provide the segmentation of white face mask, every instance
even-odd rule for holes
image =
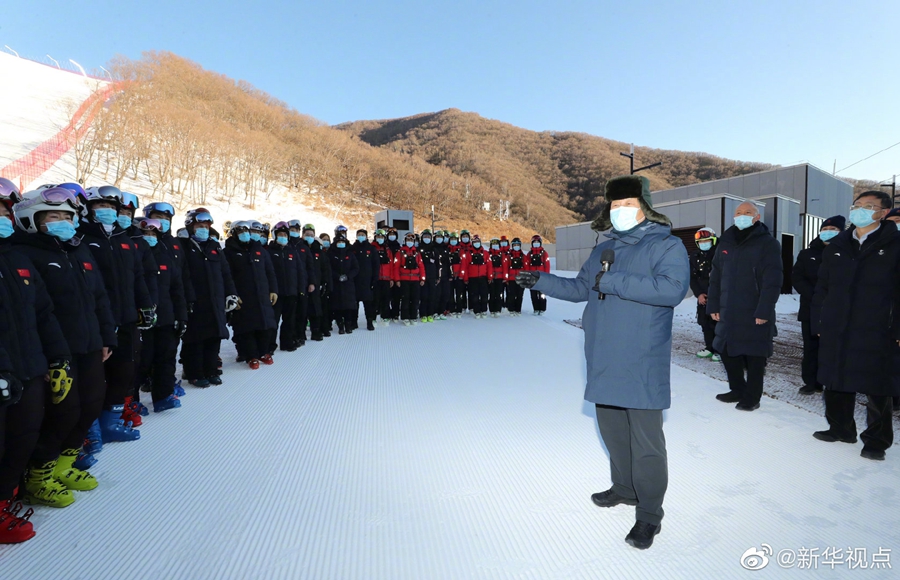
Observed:
[[[613,227],[617,231],[627,231],[635,227],[638,223],[636,216],[640,208],[623,206],[611,210],[610,215]]]

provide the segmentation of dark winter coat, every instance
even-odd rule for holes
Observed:
[[[712,269],[712,264],[715,253],[715,246],[707,251],[699,250],[690,256],[691,276],[691,290],[694,296],[698,297],[703,294],[708,294],[710,276]],[[701,305],[698,299],[697,306],[697,323],[704,326],[710,322],[705,305]]]
[[[119,326],[138,323],[140,309],[145,309],[154,306],[144,278],[143,264],[136,245],[124,229],[115,226],[108,235],[102,225],[97,223],[82,221],[78,229],[78,235],[91,252],[103,276],[115,323]]]
[[[192,278],[187,268],[187,262],[186,247],[188,242],[185,239],[172,236],[170,232],[162,234],[159,238],[158,246],[163,246],[169,254],[175,261],[176,265],[181,272],[185,298],[188,304],[193,304],[198,300],[192,284]]]
[[[49,360],[70,360],[70,353],[61,329],[53,313],[53,305],[40,275],[29,259],[13,247],[11,240],[5,238],[0,244],[0,344],[6,360],[0,360],[0,370],[9,371],[23,382],[46,374]]]
[[[433,241],[429,244],[420,244],[419,248],[422,258],[422,260],[425,270],[427,284],[435,285],[439,278],[440,273],[439,250],[436,244]]]
[[[369,241],[361,242],[357,241],[352,244],[352,249],[356,256],[359,267],[359,272],[355,279],[355,292],[357,301],[370,301],[375,299],[374,291],[375,283],[378,278],[380,267],[380,260],[378,251]]]
[[[297,239],[292,239],[292,245],[297,250],[301,263],[303,263],[307,274],[308,285],[312,285],[315,287],[313,293],[308,293],[307,314],[310,317],[318,316],[322,315],[321,292],[321,268],[311,247],[301,238]]]
[[[437,262],[439,270],[439,278],[442,283],[450,280],[451,273],[451,269],[449,251],[447,242],[442,244],[437,244],[435,250]]]
[[[853,392],[883,396],[900,396],[900,388],[895,380],[900,364],[900,346],[896,343],[900,338],[900,234],[893,222],[884,221],[876,232],[870,233],[862,247],[853,237],[853,229],[841,232],[824,250],[812,307],[811,332],[820,335],[818,379],[827,389],[842,392]]]
[[[330,302],[333,310],[356,310],[358,306],[356,294],[356,281],[361,269],[355,252],[350,248],[340,249],[333,245],[326,251],[326,257],[329,262],[332,281],[330,288]],[[341,275],[348,277],[346,281],[340,282]]]
[[[711,273],[706,312],[711,315],[718,312],[720,319],[716,326],[714,345],[715,351],[733,356],[771,356],[773,352],[773,340],[777,334],[775,308],[783,283],[783,268],[780,243],[770,234],[765,224],[758,222],[743,232],[735,226],[729,227],[719,240]],[[756,319],[766,320],[766,324],[756,325]]]
[[[237,295],[227,260],[218,242],[210,241],[201,242],[191,239],[179,239],[186,249],[185,253],[188,270],[191,276],[191,280],[197,299],[193,311],[189,314],[187,331],[183,337],[183,342],[194,342],[214,338],[225,339],[230,336],[226,325],[225,300],[226,296]]]
[[[270,293],[278,294],[277,280],[269,253],[260,242],[242,243],[233,235],[226,242],[224,251],[226,255],[237,292],[242,301],[241,308],[232,312],[231,323],[235,334],[240,334],[257,331],[275,329],[276,323],[273,306],[270,299]]]
[[[169,253],[165,247],[158,243],[154,248],[147,247],[157,270],[155,274],[155,285],[158,289],[157,316],[156,326],[172,326],[177,321],[188,321],[187,303],[184,295],[183,280],[182,274],[175,260]]]
[[[583,315],[587,377],[585,399],[593,403],[633,409],[667,409],[670,405],[670,381],[673,310],[686,296],[690,278],[688,257],[683,243],[671,234],[670,227],[646,220],[627,232],[610,231],[604,235],[609,239],[597,245],[576,278],[564,278],[542,272],[534,289],[553,297],[573,302],[587,302]],[[594,287],[602,267],[601,256],[605,249],[615,250],[615,263],[601,278],[599,288],[607,297],[600,301]]]
[[[305,279],[306,273],[305,266],[301,269],[298,265],[299,259],[299,253],[296,248],[288,244],[283,246],[272,240],[266,247],[272,263],[279,291],[279,300],[283,297],[296,297],[301,289],[305,289],[307,285]],[[300,280],[301,272],[304,279]]]
[[[331,281],[331,273],[329,260],[327,258],[325,249],[318,240],[316,240],[309,246],[309,250],[312,260],[312,270],[316,273],[317,279],[317,290],[311,300],[308,309],[309,316],[320,316],[324,315],[325,311],[323,307],[328,304]]]
[[[143,235],[137,228],[133,227],[126,230],[136,247],[138,256],[142,266],[144,280],[148,290],[152,304],[157,305],[159,300],[158,293],[156,273],[158,272],[156,261],[149,245],[143,237]]]
[[[18,232],[14,236],[14,242],[22,253],[28,256],[44,281],[49,295],[54,305],[55,316],[67,341],[70,353],[79,355],[100,350],[104,346],[114,348],[117,344],[116,327],[106,289],[100,269],[87,247],[76,236],[68,242],[61,242],[56,238],[43,233],[29,234]]]
[[[797,259],[792,271],[792,286],[800,294],[800,304],[797,320],[802,321],[811,321],[811,305],[817,283],[819,268],[822,262],[822,257],[827,244],[818,237],[811,242],[809,247],[799,252]]]

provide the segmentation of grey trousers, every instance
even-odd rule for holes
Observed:
[[[662,505],[668,482],[667,456],[663,425],[663,410],[628,409],[596,404],[596,412],[600,433],[610,455],[611,478],[613,483],[612,490],[620,496],[630,499],[637,499],[636,519],[658,526],[664,515]]]

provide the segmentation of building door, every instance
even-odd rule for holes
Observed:
[[[783,233],[781,245],[782,251],[783,273],[783,284],[781,294],[791,294],[793,290],[792,285],[792,272],[794,260],[794,235]]]

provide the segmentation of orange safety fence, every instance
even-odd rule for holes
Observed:
[[[120,87],[119,83],[107,85],[91,94],[78,108],[66,126],[40,145],[20,158],[0,169],[0,177],[4,177],[14,181],[18,180],[19,186],[24,187],[34,181],[53,166],[87,131],[100,108]]]

